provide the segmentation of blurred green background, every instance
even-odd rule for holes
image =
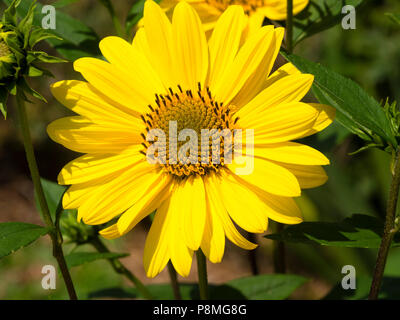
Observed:
[[[387,99],[400,101],[400,29],[384,13],[391,12],[400,13],[400,2],[396,0],[377,0],[368,2],[357,10],[357,30],[343,30],[340,25],[305,40],[295,48],[295,53],[322,64],[354,80],[379,101]],[[352,156],[348,154],[362,146],[362,141],[334,123],[330,128],[306,141],[326,154],[332,162],[326,169],[330,179],[324,186],[311,190],[306,190],[299,200],[306,221],[339,221],[355,212],[381,217],[384,213],[390,179],[388,155],[381,151],[371,150]],[[304,275],[311,280],[293,294],[291,298],[322,299],[342,278],[341,270],[344,265],[354,265],[360,279],[372,275],[377,250],[323,247],[290,244],[287,249],[289,273]],[[0,121],[0,222],[19,221],[41,224],[34,203],[32,187],[21,141],[16,126],[12,102],[9,119]],[[42,238],[34,244],[0,260],[0,299],[51,299],[68,298],[61,279],[57,280],[57,289],[48,291],[41,289],[42,265],[51,264],[56,265],[51,253],[50,241],[46,238]],[[48,137],[45,130],[48,123],[69,113],[50,95],[49,84],[56,80],[81,78],[72,68],[72,62],[67,64],[51,66],[55,79],[42,78],[30,84],[48,99],[48,105],[40,102],[28,106],[32,132],[41,174],[44,178],[55,181],[60,168],[78,155],[52,142]],[[106,261],[99,261],[72,269],[72,275],[80,298],[90,298],[96,290],[121,286],[127,288],[131,285],[114,272]],[[146,279],[142,265],[142,256],[146,226],[138,226],[134,231],[121,239],[106,242],[109,247],[118,252],[127,252],[132,255],[120,260],[146,283],[168,283],[168,275],[165,269],[156,279]],[[223,262],[217,265],[209,265],[209,279],[211,283],[222,283],[235,278],[252,274],[251,261],[254,255],[228,244]],[[106,9],[95,0],[80,0],[60,9],[93,28],[101,38],[115,33]],[[272,241],[258,237],[260,247],[255,252],[259,273],[273,273],[272,255]],[[400,248],[392,249],[385,275],[390,276],[400,276]],[[114,0],[114,4],[119,17],[124,20],[134,0]],[[196,282],[195,261],[190,276],[186,279],[178,278],[183,282]],[[79,250],[93,250],[89,246],[77,249],[67,244],[64,251]],[[53,49],[42,44],[43,49],[57,56]],[[41,0],[42,5],[54,2]],[[1,3],[0,12],[5,8]]]

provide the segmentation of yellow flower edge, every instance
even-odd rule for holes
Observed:
[[[223,259],[226,237],[240,248],[253,249],[257,246],[240,235],[235,225],[249,232],[261,233],[266,231],[269,219],[288,224],[295,224],[302,221],[301,213],[293,198],[299,196],[302,188],[312,188],[326,183],[327,177],[321,166],[329,164],[329,160],[320,152],[305,145],[290,141],[311,135],[325,128],[334,120],[334,109],[329,106],[300,102],[312,86],[313,76],[300,73],[292,64],[286,64],[270,75],[282,41],[284,29],[271,26],[261,27],[248,36],[248,21],[241,6],[231,6],[221,15],[208,42],[197,12],[187,3],[181,1],[175,8],[171,23],[161,8],[154,2],[146,1],[144,12],[144,27],[139,30],[131,44],[118,37],[107,37],[100,42],[100,48],[107,61],[93,58],[82,58],[75,61],[74,67],[87,81],[68,80],[55,83],[50,87],[55,98],[78,115],[59,119],[51,123],[47,129],[49,136],[56,142],[83,155],[67,164],[59,173],[58,183],[70,186],[63,197],[64,209],[78,209],[78,219],[89,225],[104,224],[117,217],[117,222],[102,230],[101,235],[109,240],[127,233],[149,214],[156,211],[144,248],[144,266],[148,277],[154,277],[163,270],[170,259],[180,275],[187,276],[191,268],[193,251],[201,249],[211,262],[218,263]],[[159,126],[163,127],[169,118],[192,128],[220,126],[229,129],[254,129],[254,154],[244,156],[255,162],[252,174],[238,175],[236,163],[215,165],[150,164],[144,154],[149,146],[144,137],[149,129]]]
[[[167,16],[172,16],[173,9],[179,2],[184,1],[188,2],[198,13],[203,24],[205,31],[211,31],[214,27],[218,19],[227,8],[231,5],[238,5],[242,7],[246,15],[249,19],[249,25],[251,30],[255,29],[261,26],[265,17],[273,21],[285,20],[287,16],[287,0],[234,0],[236,1],[226,0],[161,0],[160,5],[162,9],[166,12]],[[310,0],[293,0],[293,14],[296,15],[306,8]],[[138,24],[142,25],[142,21]]]

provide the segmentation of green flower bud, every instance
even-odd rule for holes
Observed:
[[[18,90],[28,102],[25,93],[47,102],[38,92],[30,88],[26,80],[27,77],[35,77],[43,75],[51,75],[51,73],[36,64],[41,62],[50,63],[65,62],[65,60],[55,57],[50,56],[46,53],[41,51],[35,51],[34,46],[41,41],[50,38],[59,38],[41,28],[33,26],[33,20],[34,10],[36,6],[34,0],[26,16],[18,22],[16,9],[21,0],[14,0],[9,7],[4,12],[0,24],[0,110],[6,118],[7,115],[6,104],[9,94],[16,95]]]

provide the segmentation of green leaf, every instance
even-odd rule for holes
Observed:
[[[60,8],[65,7],[69,5],[73,4],[79,1],[80,0],[58,0],[51,4],[56,8]]]
[[[383,231],[383,222],[375,217],[359,214],[355,214],[341,222],[305,222],[295,225],[288,226],[281,233],[264,236],[269,239],[295,243],[300,243],[317,244],[327,246],[365,248],[379,248]],[[393,240],[392,247],[400,246],[400,238],[398,233]]]
[[[370,96],[357,84],[353,81],[319,64],[314,63],[296,55],[290,55],[284,54],[286,58],[296,66],[301,72],[313,74],[315,77],[313,84],[313,92],[320,103],[330,105],[336,108],[337,112],[336,119],[346,128],[366,140],[373,140],[368,137],[367,133],[378,135],[382,140],[395,147],[397,146],[397,142],[392,132],[390,124],[383,109],[377,101]]]
[[[288,298],[292,292],[308,281],[303,277],[295,275],[285,274],[269,274],[267,275],[261,275],[241,278],[230,281],[223,285],[216,286],[210,290],[210,295],[212,299],[238,299],[261,300],[280,300]]]
[[[356,277],[356,289],[353,290],[351,289],[344,290],[340,282],[324,297],[324,300],[363,300],[367,299],[371,285],[372,281],[371,277],[361,276]],[[400,277],[383,277],[382,283],[380,291],[377,299],[399,300],[400,294]]]
[[[3,223],[0,223],[0,258],[9,255],[17,250],[30,244],[36,240],[40,237],[48,233],[48,229],[44,228],[44,227],[32,224],[19,222],[7,222]]]
[[[87,263],[102,259],[116,259],[125,257],[130,255],[127,253],[115,253],[109,252],[105,253],[93,252],[75,252],[65,256],[66,261],[69,268],[81,265]]]
[[[392,21],[398,24],[400,24],[400,14],[390,13],[385,13],[385,15],[389,17]]]
[[[92,29],[82,22],[73,18],[67,14],[60,11],[61,10],[56,10],[56,30],[49,29],[45,31],[56,35],[64,40],[54,39],[47,39],[48,42],[62,55],[69,60],[74,60],[84,56],[96,56],[101,54],[98,47],[99,37]],[[33,25],[40,27],[42,26],[42,19],[46,16],[42,12],[43,5],[38,3],[34,11]],[[24,17],[29,10],[30,2],[28,1],[22,1],[17,9],[17,13],[20,17]],[[2,0],[7,5],[11,4],[11,0]]]
[[[41,181],[46,201],[48,205],[49,210],[52,217],[53,221],[55,221],[57,210],[62,201],[62,197],[64,193],[67,188],[64,186],[58,185],[57,183],[41,178]],[[36,196],[35,194],[36,207],[42,215],[42,212]]]
[[[5,120],[7,117],[7,105],[6,105],[8,98],[8,92],[5,88],[1,87],[0,88],[0,110],[4,117]]]
[[[294,17],[293,40],[295,44],[310,36],[330,28],[340,23],[344,16],[342,13],[342,8],[346,5],[351,5],[355,7],[359,6],[364,0],[312,0],[306,8],[306,9]]]

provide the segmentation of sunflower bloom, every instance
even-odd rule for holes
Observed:
[[[245,13],[249,18],[249,24],[252,29],[261,26],[265,17],[271,20],[276,21],[285,20],[287,15],[287,0],[185,0],[186,2],[190,3],[199,15],[206,31],[212,30],[214,27],[218,19],[227,8],[231,5],[241,5]],[[160,3],[161,8],[166,11],[167,15],[172,16],[172,12],[177,3],[184,0],[163,0]],[[308,4],[310,0],[293,0],[293,14],[296,15],[302,11]]]
[[[208,42],[198,14],[188,3],[181,2],[176,6],[171,23],[161,8],[152,1],[146,1],[144,13],[144,27],[139,30],[131,44],[118,37],[107,37],[100,42],[100,48],[107,61],[93,58],[82,58],[75,61],[74,67],[88,82],[71,80],[58,82],[52,86],[52,93],[59,101],[78,115],[59,119],[48,125],[48,133],[52,139],[70,149],[85,154],[66,165],[58,175],[59,184],[71,185],[63,197],[63,208],[78,209],[78,218],[91,225],[104,224],[115,218],[114,223],[100,231],[102,236],[109,239],[117,238],[127,233],[149,214],[156,211],[144,248],[144,266],[148,277],[155,277],[171,260],[179,275],[189,275],[194,251],[201,249],[212,263],[220,262],[224,254],[225,238],[245,249],[253,249],[257,246],[245,239],[234,225],[250,232],[261,233],[266,230],[269,218],[282,223],[295,224],[302,221],[301,213],[293,198],[299,196],[302,188],[312,188],[322,184],[328,179],[321,166],[329,164],[329,160],[321,153],[307,146],[289,141],[314,134],[330,124],[334,114],[331,107],[300,102],[310,88],[314,76],[301,73],[288,63],[270,75],[281,45],[284,29],[271,26],[261,27],[249,37],[246,31],[249,23],[241,6],[231,6],[221,15]],[[154,145],[147,140],[150,130],[159,129],[165,132],[167,142],[173,138],[169,131],[171,122],[176,122],[178,133],[184,128],[199,134],[202,129],[253,130],[255,138],[249,144],[246,133],[242,137],[243,147],[254,151],[240,153],[237,157],[254,165],[250,173],[239,174],[242,164],[222,158],[220,163],[167,162],[150,164],[146,155]],[[158,156],[172,154],[172,149],[159,149]],[[194,158],[203,158],[204,154],[200,151]]]

